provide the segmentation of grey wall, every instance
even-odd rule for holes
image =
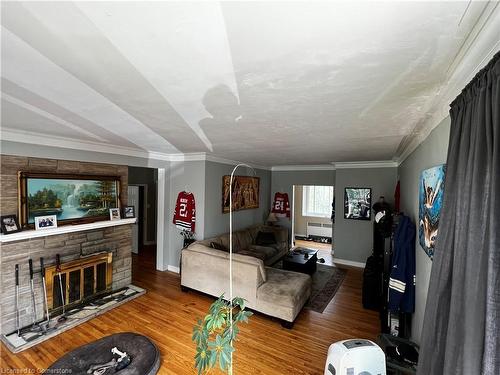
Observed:
[[[336,174],[335,194],[336,200],[336,214],[334,228],[334,249],[336,258],[346,260],[364,263],[366,262],[367,257],[371,255],[373,247],[373,211],[371,211],[371,221],[356,220],[344,219],[343,212],[344,214],[344,189],[347,187],[364,187],[372,189],[372,206],[381,195],[385,196],[386,201],[393,205],[395,188],[397,181],[397,167],[389,167],[386,168],[337,169]]]
[[[331,224],[331,220],[329,216],[328,218],[319,217],[303,216],[302,212],[303,198],[303,185],[298,185],[295,187],[294,210],[294,229],[295,235],[307,235],[307,223],[310,222],[326,223]]]
[[[276,192],[281,192],[288,193],[290,204],[292,206],[293,194],[293,185],[317,185],[330,186],[335,185],[335,181],[336,177],[335,170],[330,170],[289,171],[273,171],[271,181],[271,199],[268,211],[270,210],[273,198]],[[280,218],[279,225],[286,226],[291,232],[291,220],[284,218]]]
[[[145,234],[145,241],[150,242],[156,242],[156,228],[157,200],[156,173],[155,169],[139,167],[129,167],[129,185],[142,184],[147,184],[147,212],[145,213],[147,225],[147,230]]]
[[[418,196],[419,180],[421,172],[426,169],[446,162],[450,128],[450,118],[447,117],[434,129],[424,142],[420,144],[416,150],[399,166],[399,175],[401,190],[401,210],[412,219],[414,223],[418,223]],[[412,339],[419,344],[422,327],[432,262],[421,247],[417,235],[416,242],[416,297],[415,312],[412,322]]]
[[[177,268],[180,263],[180,255],[183,244],[183,237],[180,235],[181,231],[172,223],[173,215],[178,194],[182,191],[191,191],[195,198],[196,210],[195,239],[204,239],[204,227],[205,177],[205,161],[189,161],[187,162],[171,162],[171,167],[167,176],[167,180],[170,186],[170,196],[169,209],[166,213],[166,224],[168,228],[169,257],[168,264]]]
[[[233,165],[224,164],[208,161],[206,162],[205,187],[205,195],[206,199],[205,206],[205,226],[204,237],[207,238],[220,234],[229,232],[229,214],[222,214],[222,180],[224,175],[230,175],[234,167]],[[255,169],[256,176],[260,178],[259,208],[239,211],[233,213],[233,229],[236,230],[247,227],[254,224],[263,223],[269,214],[270,202],[271,172],[266,170]],[[250,176],[254,175],[252,170],[247,168],[238,168],[236,175]]]

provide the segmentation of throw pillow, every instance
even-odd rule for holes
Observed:
[[[277,243],[274,232],[265,232],[259,231],[257,235],[256,241],[256,245],[263,246],[272,245]]]
[[[211,248],[223,251],[228,251],[228,249],[224,246],[216,242],[211,242],[210,245]]]

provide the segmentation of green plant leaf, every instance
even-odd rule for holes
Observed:
[[[246,300],[240,297],[237,297],[233,298],[233,306],[239,306],[240,309],[243,310],[245,309],[245,302]]]
[[[213,302],[209,309],[209,313],[202,319],[197,319],[197,324],[193,328],[192,339],[197,345],[197,351],[195,357],[195,367],[200,375],[209,369],[215,367],[218,363],[221,370],[225,371],[231,365],[231,354],[234,350],[232,343],[240,331],[237,323],[243,322],[247,323],[249,317],[254,314],[249,311],[245,310],[245,299],[237,297],[232,300],[232,304],[221,297]],[[233,315],[233,320],[230,321],[229,316],[232,310],[237,310]]]
[[[233,340],[236,340],[236,337],[240,331],[237,325],[235,324],[233,324],[232,337]],[[228,326],[224,333],[224,337],[228,339],[232,338],[231,337],[231,331],[229,326]]]
[[[248,318],[254,314],[250,311],[244,310],[242,310],[238,312],[235,319],[237,322],[241,322],[248,323]]]
[[[205,347],[200,347],[197,347],[197,352],[195,356],[195,368],[197,368],[198,372],[198,374],[202,374],[208,367],[209,363],[209,359],[211,355],[211,352]]]
[[[213,350],[210,353],[209,366],[212,368],[216,365],[218,357],[218,355],[217,351]]]
[[[219,363],[221,370],[225,371],[228,366],[230,365],[231,361],[231,356],[232,348],[229,344],[224,347],[224,349],[220,354],[219,359]]]

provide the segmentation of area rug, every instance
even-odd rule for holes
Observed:
[[[318,263],[317,266],[317,270],[312,277],[312,288],[311,297],[304,307],[312,310],[316,312],[322,313],[333,298],[340,287],[344,279],[347,272],[346,270],[335,266],[330,266]]]
[[[312,289],[310,298],[303,308],[306,308],[321,313],[323,312],[333,298],[340,287],[344,279],[347,272],[346,270],[335,266],[331,266],[319,263],[317,263],[317,270],[312,277]],[[272,267],[282,269],[282,262],[280,261]]]

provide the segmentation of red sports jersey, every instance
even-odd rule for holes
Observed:
[[[282,217],[286,217],[290,218],[290,208],[288,195],[287,193],[283,193],[277,192],[276,194],[275,192],[274,202],[271,211],[277,215],[275,216]]]
[[[173,224],[175,224],[178,229],[192,231],[194,234],[195,230],[195,199],[192,193],[183,191],[178,194],[176,205],[173,218]]]
[[[400,181],[398,181],[396,187],[394,195],[395,207],[395,213],[399,213],[400,211]]]

